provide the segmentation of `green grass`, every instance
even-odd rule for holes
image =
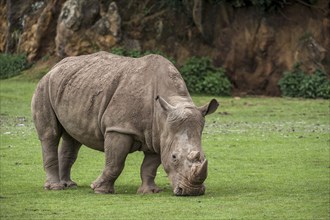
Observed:
[[[79,185],[78,189],[59,191],[44,191],[43,186],[45,176],[42,166],[41,149],[31,120],[30,101],[36,84],[32,83],[12,80],[1,81],[1,109],[0,116],[1,130],[0,163],[1,167],[0,210],[0,219],[329,219],[330,164],[329,160],[330,134],[330,124],[329,101],[279,98],[218,98],[221,105],[216,113],[208,117],[203,137],[203,147],[209,162],[209,175],[206,181],[207,190],[205,196],[195,197],[174,197],[172,191],[164,171],[160,167],[156,181],[164,190],[161,194],[145,195],[137,195],[136,190],[140,184],[139,169],[142,159],[142,153],[138,152],[132,154],[128,157],[124,171],[116,183],[116,195],[102,195],[94,194],[88,185],[100,174],[104,164],[103,153],[83,147],[72,172],[73,178]],[[211,97],[198,96],[193,99],[199,105],[206,103]]]

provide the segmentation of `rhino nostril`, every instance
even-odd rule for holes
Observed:
[[[183,194],[183,189],[180,187],[176,187],[175,189],[175,193],[174,191],[175,195],[177,195],[178,196]]]

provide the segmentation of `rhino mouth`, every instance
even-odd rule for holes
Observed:
[[[205,188],[204,184],[197,185],[187,184],[179,183],[174,189],[174,191],[173,191],[176,196],[197,196],[204,195],[205,193]]]

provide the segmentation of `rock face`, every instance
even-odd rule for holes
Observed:
[[[55,41],[56,43],[56,53],[59,57],[63,57],[96,52],[98,50],[108,50],[116,44],[120,40],[121,34],[121,20],[116,3],[112,2],[104,15],[100,17],[100,8],[97,0],[69,0],[64,3],[57,24],[57,32]]]
[[[62,57],[90,53],[100,50],[108,50],[117,43],[121,38],[121,20],[116,3],[112,2],[104,14],[101,10],[101,5],[98,0],[44,0],[39,1],[29,0],[19,3],[13,0],[9,0],[6,4],[3,0],[1,3],[1,30],[3,30],[0,35],[1,42],[0,47],[0,52],[12,52],[27,53],[30,61],[38,59],[47,54],[51,55],[55,53],[57,56]]]
[[[295,1],[276,12],[263,13],[260,9],[253,7],[236,8],[226,3],[218,4],[200,0],[189,1],[185,0],[181,1],[182,7],[174,9],[165,4],[155,0],[141,1],[135,0],[115,1],[93,0],[28,0],[24,1],[12,0],[0,0],[0,52],[10,52],[27,53],[29,60],[37,60],[46,55],[63,57],[90,53],[101,50],[109,50],[115,46],[121,46],[127,49],[150,50],[160,50],[173,57],[177,60],[177,65],[181,65],[191,56],[207,56],[213,59],[215,66],[224,66],[233,84],[236,92],[247,94],[279,95],[278,81],[282,76],[284,71],[289,70],[295,63],[300,62],[305,71],[311,73],[316,69],[322,69],[329,73],[330,67],[330,19],[329,2],[321,0],[311,6]]]
[[[29,17],[24,15],[22,23],[24,30],[19,40],[18,49],[19,52],[26,53],[28,54],[28,59],[33,60],[37,57],[45,42],[46,44],[49,38],[46,36],[49,34],[49,30],[54,22],[53,20],[54,14],[57,12],[53,9],[57,7],[57,1],[49,1],[48,5],[44,1],[40,1],[32,4],[33,14],[34,16]]]
[[[4,1],[1,1],[0,6],[0,22],[1,20],[0,27],[0,51],[3,52],[6,50],[6,36],[8,32],[7,14],[7,8],[5,3],[4,5]],[[7,44],[8,46],[8,41]]]
[[[310,13],[310,9],[300,6],[286,8],[283,13],[288,16],[280,15],[270,15],[266,17],[258,14],[252,9],[247,8],[240,11],[232,11],[227,8],[223,9],[228,13],[228,20],[224,18],[223,19],[215,18],[217,21],[222,20],[222,23],[217,23],[217,28],[221,31],[213,34],[213,43],[216,48],[222,48],[222,51],[213,51],[218,65],[223,65],[228,72],[230,77],[236,84],[236,88],[249,94],[280,95],[277,83],[282,76],[283,71],[288,70],[297,62],[301,62],[306,70],[310,73],[317,68],[326,69],[329,73],[329,54],[326,59],[325,48],[330,48],[327,39],[330,33],[330,29],[320,22],[330,18],[323,15],[314,13]],[[217,16],[224,16],[225,13]]]

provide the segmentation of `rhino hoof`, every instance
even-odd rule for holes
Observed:
[[[66,187],[61,183],[52,183],[46,182],[44,186],[44,189],[49,190],[62,190]]]
[[[69,180],[70,181],[61,181],[61,184],[63,184],[65,188],[77,188],[77,184],[73,181]]]
[[[114,191],[110,191],[112,190],[108,191],[102,190],[94,189],[94,193],[99,194],[114,194]]]
[[[115,192],[113,188],[111,187],[107,187],[97,186],[94,182],[93,184],[92,182],[91,187],[97,195],[98,194],[114,194]]]
[[[140,194],[147,194],[158,193],[162,191],[163,190],[158,187],[156,186],[148,187],[150,186],[145,187],[147,186],[142,186],[138,189],[137,193]]]

